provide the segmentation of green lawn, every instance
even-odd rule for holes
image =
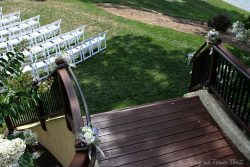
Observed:
[[[50,23],[62,17],[62,28],[64,32],[72,29],[84,24],[87,25],[86,33],[86,37],[96,34],[101,31],[108,30],[108,38],[106,51],[77,66],[74,70],[87,97],[91,113],[95,113],[142,104],[165,99],[181,96],[188,91],[188,87],[190,78],[190,67],[185,57],[188,53],[196,50],[203,43],[204,39],[198,36],[179,32],[173,30],[146,24],[137,21],[133,21],[116,16],[96,7],[93,3],[76,0],[49,0],[45,2],[39,2],[25,0],[21,1],[8,1],[0,2],[0,6],[3,6],[4,13],[20,10],[23,18],[26,18],[40,14],[42,24]],[[228,10],[222,6],[221,11]],[[202,17],[206,17],[203,12]],[[220,8],[214,7],[219,10]],[[163,1],[169,3],[169,1]]]
[[[123,5],[132,7],[133,8],[140,9],[153,10],[164,14],[173,16],[178,17],[191,19],[198,20],[203,20],[207,21],[210,18],[219,13],[225,13],[229,15],[232,20],[236,21],[237,19],[243,15],[249,14],[249,12],[243,10],[229,4],[221,0],[83,0],[81,1],[86,1],[98,3],[111,3]]]
[[[250,53],[240,49],[234,47],[229,45],[226,45],[226,48],[231,52],[239,59],[245,64],[249,67],[250,67]]]

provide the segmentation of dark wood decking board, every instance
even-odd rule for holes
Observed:
[[[102,142],[101,147],[107,157],[99,159],[99,167],[113,167],[117,166],[128,167],[150,167],[159,166],[184,167],[200,165],[203,162],[202,166],[216,166],[215,163],[225,162],[219,166],[231,166],[230,159],[244,160],[244,162],[248,163],[231,145],[226,138],[221,132],[211,117],[202,105],[198,97],[180,99],[160,102],[143,106],[93,115],[92,120],[94,126],[101,128],[100,138]],[[218,161],[210,161],[215,158]],[[249,166],[245,164],[243,166]]]

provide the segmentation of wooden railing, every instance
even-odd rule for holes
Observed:
[[[192,62],[193,64],[191,83],[189,88],[191,92],[199,89],[203,87],[208,87],[209,92],[214,93],[225,106],[228,113],[235,121],[239,125],[246,131],[249,133],[250,131],[250,70],[247,66],[243,64],[231,53],[220,43],[213,46],[213,51],[210,55],[210,48],[204,44],[202,46],[195,55]]]
[[[51,89],[48,93],[44,94],[39,102],[39,106],[32,105],[28,108],[23,113],[19,114],[14,118],[10,117],[6,118],[6,123],[10,131],[14,129],[15,127],[35,122],[40,121],[43,129],[46,130],[46,119],[62,115],[65,115],[66,124],[69,131],[73,133],[75,137],[75,155],[70,165],[72,167],[81,167],[94,166],[95,158],[95,150],[93,147],[91,161],[89,160],[88,155],[88,149],[83,143],[79,142],[78,138],[81,131],[81,127],[84,127],[81,111],[82,110],[86,117],[86,123],[89,124],[91,122],[86,100],[80,87],[72,71],[65,62],[61,59],[56,60],[57,68],[46,80],[53,77],[53,81]],[[80,103],[82,103],[82,108],[80,107]]]

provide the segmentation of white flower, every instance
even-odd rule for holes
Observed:
[[[4,139],[6,137],[2,134],[0,134],[0,139]]]
[[[86,140],[87,144],[91,144],[94,143],[95,139],[95,136],[93,136],[93,133],[89,132],[85,132],[84,134],[85,142]]]
[[[23,154],[24,154],[26,147],[25,143],[22,139],[18,138],[12,140],[4,139],[0,139],[0,166],[18,166],[18,161]]]
[[[38,137],[36,133],[29,129],[27,129],[23,131],[23,134],[25,138],[25,143],[28,145],[37,145],[38,143]]]
[[[76,68],[76,67],[72,59],[69,54],[64,51],[63,51],[59,57],[63,58],[67,63],[69,66]]]
[[[217,41],[219,34],[219,33],[217,30],[216,32],[214,28],[213,30],[209,31],[206,37],[206,40],[208,44],[215,44]]]
[[[33,159],[38,159],[41,155],[41,153],[36,151],[36,152],[33,153],[32,156]]]

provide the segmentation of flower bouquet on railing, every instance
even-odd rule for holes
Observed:
[[[205,37],[206,39],[207,44],[210,49],[210,51],[209,55],[211,55],[213,52],[213,45],[219,44],[218,43],[220,38],[219,37],[219,32],[214,29],[210,31],[209,31]]]
[[[213,45],[215,45],[219,43],[220,43],[219,33],[217,30],[216,32],[214,28],[213,30],[209,31],[205,37],[207,45],[210,49],[210,51],[209,55],[211,55],[213,52]],[[193,53],[189,53],[187,56],[188,60],[188,65],[189,63],[189,66],[194,58],[196,52],[191,52]]]
[[[89,157],[91,160],[91,148],[94,147],[96,148],[99,153],[100,153],[102,157],[106,157],[105,156],[103,152],[100,148],[100,138],[99,140],[98,136],[100,129],[98,128],[92,128],[88,126],[85,126],[81,128],[81,132],[78,137],[78,141],[81,146],[84,145],[88,148],[86,148],[88,151]]]
[[[0,167],[15,167],[22,166],[20,167],[31,166],[35,166],[35,165],[34,161],[40,157],[41,153],[41,152],[35,150],[36,145],[38,145],[37,136],[37,134],[32,131],[28,129],[21,131],[14,131],[13,134],[6,136],[2,134],[0,136]]]

